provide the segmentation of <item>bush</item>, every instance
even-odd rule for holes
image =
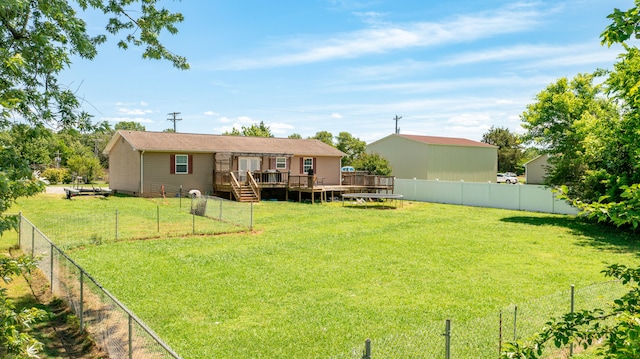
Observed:
[[[69,178],[70,180],[70,174],[68,170],[63,168],[50,168],[42,171],[41,177],[45,178],[52,184],[66,183]]]

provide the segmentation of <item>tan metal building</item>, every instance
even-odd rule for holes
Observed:
[[[407,179],[411,178],[430,180],[478,182],[495,182],[497,170],[497,153],[498,147],[484,143],[461,138],[426,136],[398,134],[392,134],[368,145],[366,151],[370,153],[377,153],[388,160],[392,168],[392,175],[398,178]]]
[[[548,158],[548,154],[544,154],[539,156],[532,159],[524,164],[525,170],[525,176],[526,184],[544,184],[544,180],[546,176],[549,167]]]

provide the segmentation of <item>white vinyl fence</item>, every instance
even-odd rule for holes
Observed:
[[[549,187],[534,185],[522,185],[498,184],[494,183],[439,181],[411,179],[395,179],[394,193],[405,195],[403,199],[430,202],[508,209],[549,213],[574,215],[578,213],[578,209],[561,200],[557,199]]]

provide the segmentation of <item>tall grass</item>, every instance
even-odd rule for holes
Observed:
[[[149,241],[120,241],[76,248],[71,256],[129,307],[185,358],[359,358],[365,337],[371,339],[379,357],[427,358],[442,357],[444,320],[452,319],[454,334],[452,340],[456,357],[492,358],[496,356],[498,341],[498,312],[514,305],[528,306],[543,301],[540,312],[543,322],[552,313],[564,311],[568,304],[554,298],[572,284],[581,289],[605,280],[599,272],[606,264],[615,262],[633,265],[637,262],[638,243],[623,233],[581,222],[572,217],[492,209],[405,202],[403,208],[383,210],[343,207],[338,204],[314,205],[265,201],[255,207],[256,233],[172,238]],[[25,200],[20,203],[24,214],[31,219],[32,200]],[[532,332],[537,323],[518,330]],[[93,201],[86,201],[84,207],[90,208]]]

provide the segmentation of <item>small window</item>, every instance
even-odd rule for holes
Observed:
[[[189,173],[188,162],[188,155],[175,155],[175,173],[178,174],[185,174]]]
[[[286,169],[286,157],[276,157],[276,169]]]
[[[313,170],[313,158],[304,158],[303,167],[303,173],[307,173],[310,171],[308,170]]]

